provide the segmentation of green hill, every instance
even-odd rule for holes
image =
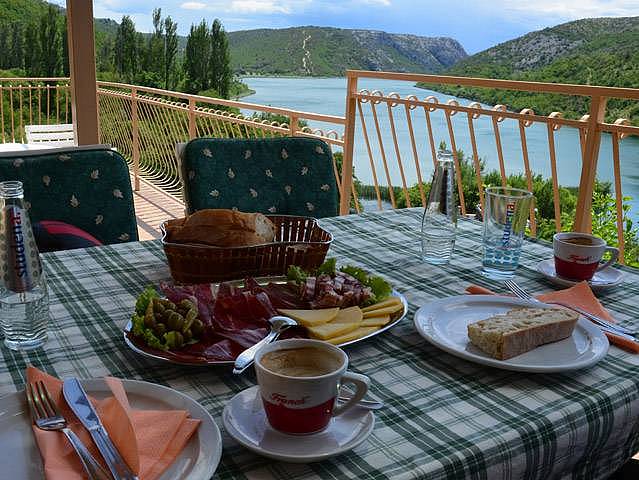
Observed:
[[[391,34],[379,31],[363,30],[351,30],[311,26],[281,29],[265,29],[228,32],[232,67],[238,74],[335,76],[342,75],[346,69],[356,69],[425,72],[439,72],[453,64],[467,55],[462,46],[454,39],[443,37],[434,38],[411,35]]]
[[[41,16],[48,8],[49,4],[43,0],[0,0],[0,23],[7,24],[14,23],[18,23],[22,24],[27,23],[30,19]]]
[[[639,88],[639,17],[599,18],[579,20],[534,32],[496,46],[462,60],[444,72],[450,75],[564,83],[570,83]],[[536,113],[547,114],[553,111],[562,111],[568,118],[577,118],[588,111],[588,102],[584,98],[555,95],[461,87],[438,87],[437,90],[490,104],[503,103],[513,110],[532,108]],[[608,121],[621,117],[632,119],[635,124],[639,121],[639,103],[610,99],[608,106]]]

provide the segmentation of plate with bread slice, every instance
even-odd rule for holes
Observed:
[[[607,354],[609,344],[606,336],[591,322],[571,311],[554,307],[540,308],[539,304],[520,299],[490,295],[460,295],[437,300],[421,307],[415,314],[414,323],[421,336],[434,345],[451,354],[480,364],[508,370],[537,373],[561,372],[591,367]]]

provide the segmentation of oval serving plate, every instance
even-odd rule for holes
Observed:
[[[235,361],[217,360],[207,360],[201,357],[192,356],[192,361],[185,358],[176,358],[177,356],[169,352],[160,351],[140,344],[134,341],[131,334],[132,323],[130,319],[125,326],[123,332],[123,337],[126,344],[129,348],[138,354],[147,358],[167,363],[185,366],[233,366]],[[408,311],[408,306],[406,298],[400,293],[393,289],[392,296],[397,297],[401,300],[403,307],[402,311],[394,315],[390,322],[381,328],[363,337],[337,345],[339,347],[344,347],[359,343],[373,337],[379,335],[388,330],[404,319]],[[260,284],[266,284],[270,282],[282,283],[286,283],[286,278],[281,276],[275,277],[261,277],[254,279]],[[236,286],[243,286],[243,280],[238,280],[226,282]],[[215,291],[220,283],[215,283],[211,286]]]

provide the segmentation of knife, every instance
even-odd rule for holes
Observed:
[[[110,439],[106,430],[102,424],[87,395],[80,383],[76,378],[64,380],[63,387],[63,394],[69,406],[78,418],[82,424],[89,432],[92,438],[110,470],[115,480],[138,480],[138,478],[130,469]]]

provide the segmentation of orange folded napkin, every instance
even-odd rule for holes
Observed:
[[[612,323],[615,323],[609,312],[605,309],[594,295],[587,282],[583,281],[569,288],[535,296],[537,299],[544,302],[549,301],[560,301],[582,309],[594,315],[599,316]],[[634,353],[639,353],[639,344],[620,336],[604,332],[611,343],[619,347]],[[483,287],[475,285],[471,285],[465,289],[470,294],[497,294]]]
[[[104,379],[114,396],[100,400],[90,399],[112,440],[131,469],[143,480],[153,480],[159,477],[173,462],[199,426],[200,420],[188,418],[188,412],[184,411],[163,410],[159,411],[133,409],[130,405],[120,379],[108,377]],[[44,464],[46,480],[73,480],[86,478],[80,460],[63,433],[58,431],[42,431],[34,425],[33,430]],[[104,463],[88,432],[69,408],[63,396],[61,381],[29,365],[27,369],[27,382],[43,380],[53,399],[68,422],[68,426],[77,434],[96,459]]]

